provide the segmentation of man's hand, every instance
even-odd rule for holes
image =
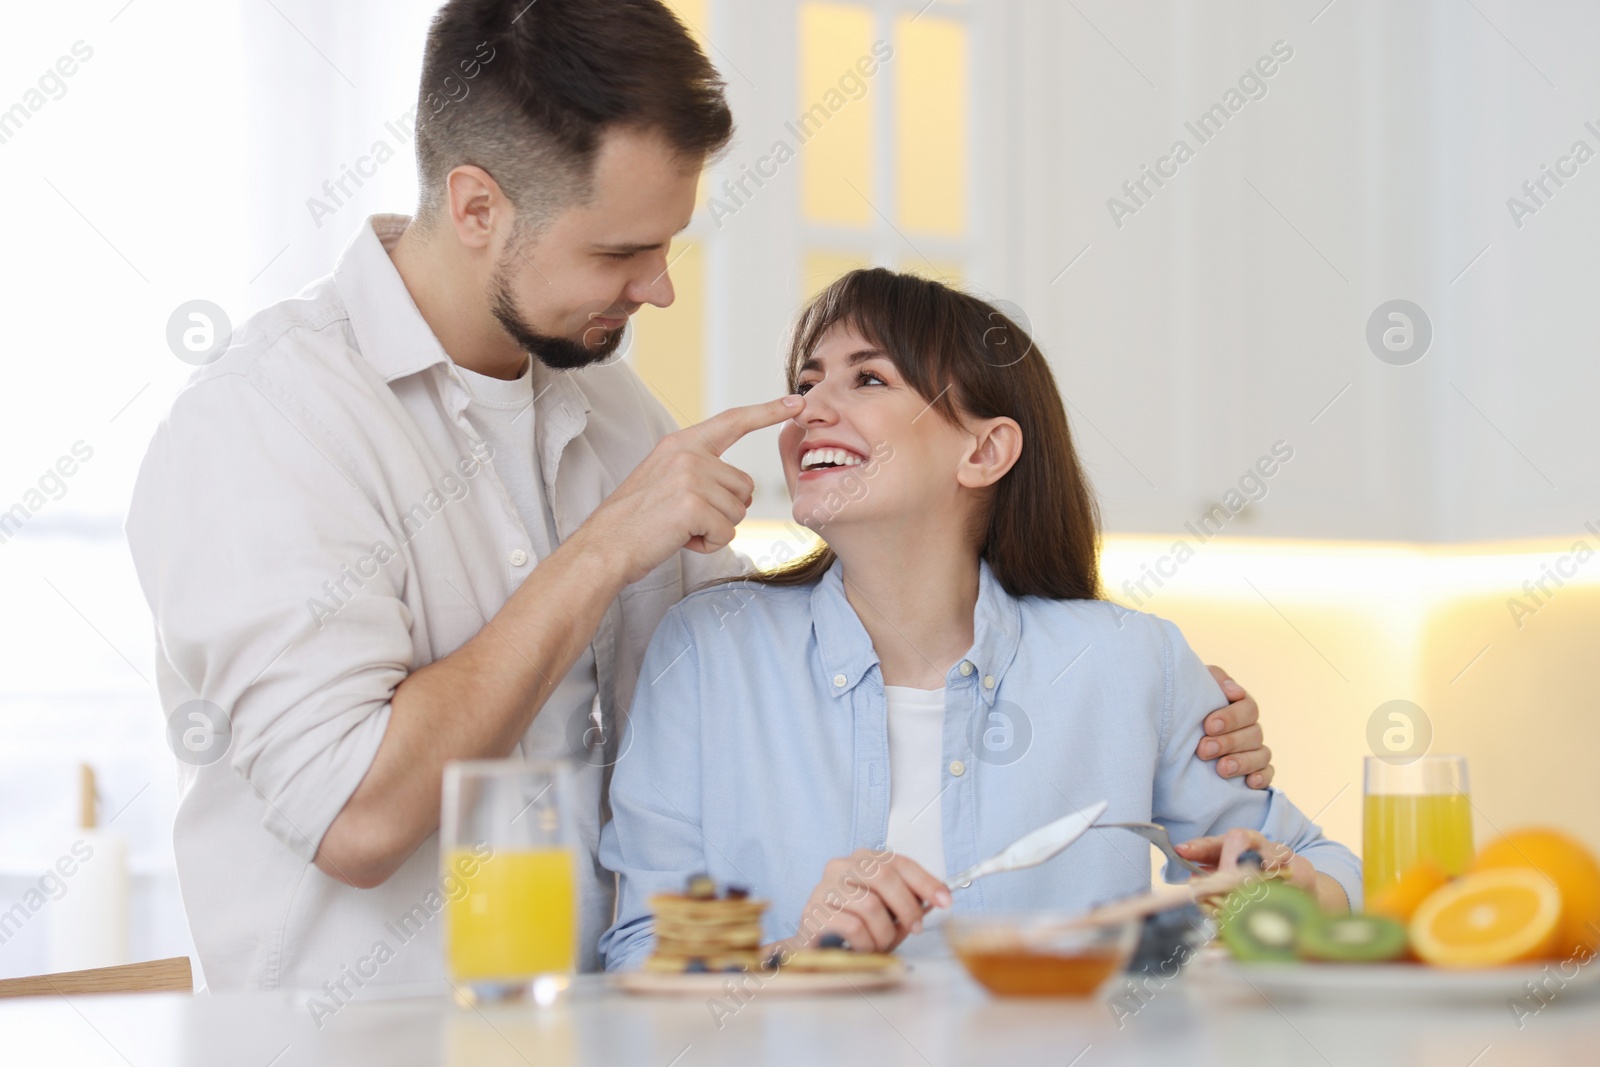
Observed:
[[[723,453],[747,433],[793,418],[804,407],[800,396],[790,396],[765,403],[729,409],[702,422],[665,436],[573,536],[574,541],[586,535],[620,556],[624,584],[636,582],[682,548],[709,554],[729,545],[753,498],[754,482],[748,475],[720,459]]]
[[[1205,724],[1206,735],[1197,748],[1197,756],[1206,762],[1222,757],[1216,768],[1220,777],[1231,778],[1246,775],[1246,783],[1250,788],[1263,789],[1271,783],[1274,775],[1270,749],[1263,744],[1263,732],[1258,723],[1259,709],[1255,700],[1221,668],[1210,665],[1209,670],[1230,702],[1228,706],[1208,715]]]

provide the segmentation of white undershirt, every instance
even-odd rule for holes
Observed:
[[[549,555],[559,543],[559,536],[542,481],[536,444],[532,360],[516,380],[497,379],[457,366],[473,398],[465,411],[470,422],[493,450],[492,464],[531,539],[531,566]],[[577,715],[590,715],[599,689],[593,647],[586,645],[582,653],[545,702],[528,735],[534,751],[525,753],[530,756],[565,756],[569,725]]]
[[[928,690],[898,686],[884,686],[888,723],[890,802],[886,845],[896,853],[910,858],[940,879],[946,876],[942,835],[942,808],[941,797],[945,689]]]

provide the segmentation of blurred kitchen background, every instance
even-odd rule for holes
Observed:
[[[1205,660],[1229,668],[1260,700],[1280,784],[1332,834],[1359,848],[1362,756],[1408,745],[1469,756],[1480,843],[1502,826],[1554,822],[1600,849],[1599,725],[1593,666],[1600,608],[1600,469],[1593,461],[1600,215],[1600,7],[1574,0],[1527,6],[1504,0],[1352,0],[1195,4],[1077,0],[673,0],[728,81],[739,137],[705,179],[697,218],[672,252],[677,304],[639,313],[628,356],[682,423],[780,392],[779,353],[797,304],[846,269],[875,263],[932,274],[1007,303],[1051,360],[1103,505],[1107,593],[1177,621]],[[235,322],[326,273],[365,215],[414,207],[410,135],[421,46],[433,0],[99,0],[77,5],[9,5],[0,54],[0,191],[5,199],[6,374],[0,444],[0,977],[50,970],[54,881],[40,881],[80,836],[80,763],[95,767],[102,832],[128,848],[131,959],[190,952],[170,852],[175,770],[153,684],[151,625],[120,530],[134,475],[152,430],[192,369],[168,347],[168,317],[190,300],[212,301]],[[769,431],[732,455],[761,485],[740,546],[760,560],[800,551]]]

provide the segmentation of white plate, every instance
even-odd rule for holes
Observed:
[[[1600,960],[1580,966],[1574,962],[1552,961],[1543,964],[1469,970],[1450,970],[1414,963],[1354,964],[1311,962],[1279,964],[1239,962],[1205,954],[1186,972],[1199,985],[1237,995],[1304,1000],[1400,1004],[1470,1000],[1503,1000],[1525,996],[1527,982],[1565,996],[1592,993],[1600,987]]]
[[[894,987],[903,981],[907,971],[903,965],[884,970],[867,972],[805,972],[785,970],[774,976],[759,972],[668,973],[637,971],[613,973],[607,977],[608,984],[623,991],[642,994],[699,996],[720,995],[729,981],[748,991],[773,992],[783,995],[826,994],[864,992]]]

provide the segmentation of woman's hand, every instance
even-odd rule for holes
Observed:
[[[1270,840],[1258,831],[1238,828],[1226,831],[1223,835],[1196,838],[1175,846],[1177,852],[1184,858],[1210,870],[1232,870],[1238,868],[1238,856],[1252,849],[1261,856],[1263,870],[1268,872],[1287,871],[1285,881],[1311,894],[1326,911],[1347,911],[1349,906],[1345,891],[1331,877],[1316,870],[1311,861],[1297,854],[1286,845]]]
[[[890,952],[909,935],[922,931],[924,914],[929,906],[950,907],[952,896],[945,884],[909,858],[887,852],[864,849],[827,863],[821,880],[812,892],[801,917],[799,933],[783,945],[792,950],[809,947],[826,932],[842,936],[855,951]]]
[[[1274,775],[1270,750],[1264,743],[1257,702],[1221,668],[1212,665],[1208,669],[1230,703],[1207,716],[1204,726],[1206,735],[1197,748],[1197,756],[1204,761],[1217,760],[1216,773],[1225,778],[1245,776],[1246,785],[1253,789],[1263,789],[1270,785]]]

